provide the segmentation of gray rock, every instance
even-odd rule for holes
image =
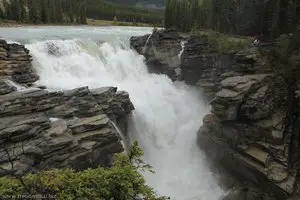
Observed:
[[[4,95],[10,93],[17,90],[16,89],[16,88],[9,83],[9,79],[5,78],[1,78],[0,76],[0,95]]]
[[[156,31],[151,35],[147,35],[140,37],[131,37],[130,42],[131,46],[139,53],[145,56],[148,68],[151,73],[165,74],[174,81],[180,79],[181,76],[179,72],[180,68],[181,61],[179,56],[182,49],[181,42],[185,40],[183,36],[177,32],[172,30],[168,30],[166,31]]]
[[[23,45],[13,44],[6,44],[8,43],[1,45],[0,50],[0,76],[10,76],[13,81],[20,84],[24,84],[29,86],[33,84],[34,82],[38,80],[38,76],[35,73],[31,64],[31,55],[30,57],[29,52]]]
[[[134,108],[128,93],[124,91],[117,91],[117,88],[111,87],[100,88],[91,90],[87,87],[82,87],[64,91],[50,91],[43,88],[45,87],[33,88],[27,88],[31,85],[38,79],[32,68],[29,52],[24,46],[15,44],[8,44],[4,41],[0,41],[0,136],[0,176],[13,173],[20,175],[35,170],[54,168],[70,167],[81,170],[90,167],[98,167],[99,165],[110,166],[112,163],[112,158],[115,153],[119,153],[124,150],[121,142],[121,138],[116,127],[122,121],[122,131],[127,132],[126,121],[127,117]],[[16,84],[22,84],[24,90],[17,91],[10,80],[14,81]],[[113,126],[113,121],[117,123]]]
[[[107,126],[110,120],[109,119],[106,115],[102,114],[104,115],[100,115],[87,118],[77,119],[79,120],[75,123],[74,121],[70,126],[70,130],[71,129],[73,134],[75,134],[90,131]]]

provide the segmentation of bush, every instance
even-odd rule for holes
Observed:
[[[196,29],[191,32],[192,35],[205,36],[208,38],[208,41],[211,47],[215,50],[221,53],[225,53],[231,51],[235,52],[239,51],[243,49],[251,44],[251,40],[249,38],[243,37],[232,37],[228,35],[223,34],[215,31],[204,31],[198,30]]]
[[[163,200],[167,198],[163,197],[158,197],[153,190],[153,189],[145,184],[145,180],[143,176],[139,171],[142,170],[152,170],[151,166],[144,163],[142,159],[143,153],[136,142],[130,148],[128,154],[120,154],[116,155],[113,167],[107,168],[99,167],[95,169],[88,169],[84,171],[77,172],[72,169],[54,169],[40,172],[36,174],[29,174],[19,179],[15,177],[4,177],[0,178],[0,194],[6,196],[21,195],[51,195],[56,196],[56,199],[63,200],[72,200],[76,199],[85,200],[112,200],[132,200],[139,196],[146,200]]]

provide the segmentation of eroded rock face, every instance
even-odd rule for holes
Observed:
[[[8,44],[4,41],[0,41],[0,176],[10,174],[21,175],[36,170],[69,167],[80,170],[101,165],[108,166],[112,164],[112,155],[124,151],[120,134],[116,128],[119,128],[126,134],[127,129],[126,124],[128,116],[134,108],[127,92],[123,91],[119,91],[114,87],[107,87],[89,90],[88,86],[64,91],[52,91],[48,90],[43,87],[37,88],[29,88],[37,78],[32,69],[30,57],[27,50],[23,46],[14,44]],[[18,87],[22,87],[21,91]]]
[[[214,98],[211,103],[212,107],[211,114],[207,115],[203,120],[203,125],[198,132],[198,140],[200,147],[206,151],[208,155],[213,155],[212,159],[223,165],[237,177],[243,181],[247,181],[259,186],[262,190],[267,192],[277,199],[286,199],[294,193],[294,185],[296,180],[297,170],[289,164],[290,146],[290,134],[287,134],[285,123],[288,105],[287,98],[288,95],[287,86],[284,81],[280,76],[273,74],[249,74],[245,73],[245,75],[234,76],[226,78],[220,82],[220,91],[216,93]],[[227,198],[236,198],[236,194],[234,193]]]
[[[0,95],[2,95],[10,93],[16,90],[16,86],[15,88],[12,84],[11,86],[11,80],[10,82],[9,78],[4,77],[0,77]]]
[[[146,63],[148,67],[150,73],[164,74],[174,81],[176,80],[180,80],[181,78],[180,66],[181,62],[181,56],[183,45],[187,38],[183,35],[175,31],[171,30],[165,31],[154,31],[151,35],[147,35],[140,37],[131,37],[130,42],[131,46],[140,54],[144,55],[146,59]]]
[[[297,114],[290,114],[292,110],[297,108],[296,104],[292,106],[288,99],[288,87],[283,78],[272,69],[261,55],[259,49],[250,46],[241,51],[236,52],[230,51],[220,53],[215,50],[206,35],[184,37],[186,41],[179,65],[182,79],[187,83],[199,87],[210,101],[212,108],[211,113],[204,117],[202,126],[198,132],[198,141],[200,146],[215,163],[221,164],[237,178],[243,182],[250,182],[259,187],[260,191],[268,192],[273,197],[281,200],[289,198],[296,191],[295,186],[297,182],[297,170],[291,162],[298,163],[299,159],[300,136],[298,127],[300,123],[295,119],[300,119]],[[144,50],[143,48],[149,36],[137,37],[132,38],[131,43],[138,53],[143,54],[147,60],[159,60],[155,65],[160,66],[164,63],[169,63],[164,67],[170,69],[178,65],[166,61],[175,56],[179,50],[179,44],[182,39],[181,35],[172,32],[171,37],[164,38],[163,35],[170,35],[170,32],[166,31],[158,34],[153,34]],[[225,199],[267,199],[263,192],[252,192],[241,190],[237,190],[228,195]],[[288,128],[287,123],[287,116],[293,116],[294,122]],[[161,73],[169,75],[165,69]]]
[[[38,77],[34,71],[31,64],[31,57],[29,54],[29,50],[26,49],[23,45],[13,44],[7,44],[5,40],[1,40],[0,43],[0,76],[7,76],[11,77],[12,80],[17,83],[22,84],[29,86],[34,82],[38,80]]]
[[[111,165],[112,154],[124,151],[121,142],[121,138],[113,123],[118,118],[125,118],[134,108],[129,98],[128,93],[120,91],[113,87],[101,88],[91,91],[86,87],[67,91],[51,92],[46,90],[38,89],[12,92],[12,93],[0,96],[0,147],[1,145],[0,174],[3,175],[8,174],[11,169],[11,159],[13,160],[15,173],[21,174],[33,169],[41,169],[55,167],[71,167],[75,169],[85,169],[89,167],[96,167],[99,165]]]
[[[213,98],[216,92],[218,92],[221,88],[220,82],[225,78],[247,74],[254,74],[273,73],[262,58],[257,48],[253,47],[248,47],[241,51],[225,51],[221,53],[216,50],[209,40],[207,35],[187,36],[171,30],[155,31],[151,36],[147,35],[140,37],[131,37],[131,46],[140,54],[144,55],[150,71],[161,73],[168,75],[173,81],[178,80],[183,80],[188,84],[195,85],[203,90],[205,95],[209,100]]]

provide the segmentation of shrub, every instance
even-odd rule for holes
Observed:
[[[228,35],[223,34],[215,31],[204,31],[198,30],[196,29],[191,32],[192,35],[201,36],[206,36],[211,47],[215,50],[221,53],[225,53],[231,51],[237,52],[243,49],[251,44],[251,42],[250,38],[242,37],[232,37]]]
[[[141,195],[146,200],[163,200],[167,198],[163,197],[158,197],[153,190],[153,189],[145,184],[145,180],[140,170],[152,170],[151,166],[143,162],[142,158],[143,153],[136,142],[130,148],[128,154],[120,154],[116,155],[113,167],[107,168],[99,167],[95,169],[88,169],[84,171],[78,172],[72,169],[55,169],[43,171],[36,174],[28,174],[20,179],[13,177],[4,177],[0,178],[0,194],[6,196],[21,195],[34,195],[38,194],[43,195],[51,195],[56,196],[56,199],[63,200],[73,200],[77,199],[82,200],[112,200],[132,200]]]

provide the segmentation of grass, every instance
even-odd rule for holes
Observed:
[[[16,26],[20,24],[18,23],[14,20],[8,20],[0,19],[0,27],[5,27]]]
[[[115,21],[103,20],[89,19],[88,17],[87,21],[87,25],[94,26],[130,26],[147,27],[151,27],[155,26],[155,25],[144,23],[129,22]],[[0,27],[9,27],[24,26],[39,25],[37,26],[49,25],[53,26],[58,25],[67,25],[65,26],[72,25],[81,25],[79,24],[62,23],[58,24],[42,24],[24,23],[20,23],[14,20],[6,20],[0,19]]]
[[[145,27],[149,27],[153,26],[153,25],[145,23],[130,22],[114,21],[105,20],[91,19],[87,19],[87,21],[88,25],[97,26],[134,26]]]
[[[222,53],[231,52],[235,52],[239,51],[243,49],[251,44],[251,38],[245,37],[237,37],[224,34],[215,31],[209,30],[194,30],[190,33],[193,35],[197,35],[202,36],[204,35],[208,37],[209,44],[210,44],[213,49],[217,51]]]

